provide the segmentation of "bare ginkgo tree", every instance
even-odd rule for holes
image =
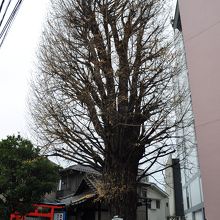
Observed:
[[[175,130],[181,127],[182,116],[175,117],[175,110],[180,104],[185,95],[185,91],[174,92],[173,80],[179,73],[176,63],[172,37],[168,37],[167,27],[169,16],[165,13],[166,7],[166,1],[162,0],[53,0],[52,4],[52,10],[42,37],[38,58],[38,72],[32,84],[31,111],[34,120],[35,130],[41,142],[43,150],[49,155],[56,155],[76,163],[89,166],[102,173],[102,178],[97,185],[99,198],[110,204],[112,214],[123,216],[124,220],[135,220],[137,203],[137,182],[145,176],[163,169],[164,167],[158,167],[164,157],[175,151]],[[140,165],[144,168],[142,175],[137,178]]]

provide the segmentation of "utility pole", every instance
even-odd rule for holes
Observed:
[[[147,198],[146,197],[145,202],[146,216],[146,220],[149,220],[148,214],[148,210],[149,206],[151,203],[151,199]]]
[[[148,200],[147,198],[145,203],[146,213],[146,220],[148,220],[148,204],[147,200]]]

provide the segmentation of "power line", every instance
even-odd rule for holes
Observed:
[[[23,0],[17,0],[16,2],[11,0],[2,0],[0,4],[0,47],[1,47],[7,35],[12,23],[15,18],[18,11]]]

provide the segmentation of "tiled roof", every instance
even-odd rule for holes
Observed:
[[[66,205],[67,206],[72,205],[76,205],[84,202],[95,197],[96,195],[96,194],[88,192],[84,193],[79,195],[66,197],[60,200],[60,202]]]
[[[88,166],[80,165],[82,164],[76,164],[78,165],[73,165],[66,168],[61,171],[62,172],[68,170],[74,170],[83,172],[88,173],[97,174],[95,175],[100,175],[100,173],[92,168]]]

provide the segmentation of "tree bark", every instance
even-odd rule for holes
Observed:
[[[111,167],[107,167],[103,175],[102,190],[104,196],[103,197],[104,201],[109,205],[111,217],[118,216],[126,220],[136,220],[136,213],[138,196],[137,195],[137,183],[136,179],[137,179],[138,166],[134,164],[130,163],[129,165],[121,164],[117,164],[113,163]]]
[[[136,220],[137,200],[137,194],[136,189],[134,186],[133,189],[123,195],[122,198],[120,196],[116,202],[111,204],[111,215],[112,217],[117,215],[118,216],[122,218],[124,219],[122,220]]]

